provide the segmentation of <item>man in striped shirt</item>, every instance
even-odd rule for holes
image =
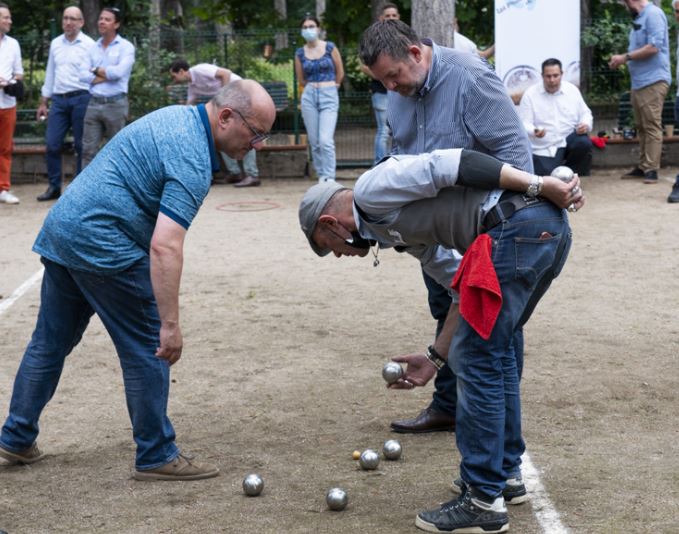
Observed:
[[[515,108],[499,78],[478,56],[435,45],[430,39],[420,39],[410,27],[399,21],[380,21],[367,28],[361,39],[359,56],[375,78],[382,82],[389,91],[387,115],[393,135],[392,153],[401,154],[420,154],[446,148],[467,148],[486,153],[527,172],[533,172],[530,143]],[[392,422],[392,429],[399,432],[426,432],[454,429],[457,400],[456,387],[457,379],[450,366],[444,366],[437,374],[432,403],[414,419]],[[429,303],[432,314],[438,322],[437,335],[441,329],[450,307],[451,299],[447,290],[423,273],[429,293]],[[506,478],[517,484],[505,487],[526,496],[520,473],[520,454],[505,449]],[[523,355],[523,336],[520,328],[514,336],[514,350],[518,375],[522,373]],[[396,361],[407,361],[407,357],[397,357]],[[517,502],[524,499],[507,499]]]

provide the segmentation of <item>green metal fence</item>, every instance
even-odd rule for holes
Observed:
[[[184,56],[190,64],[206,62],[223,66],[242,76],[264,82],[284,83],[287,88],[288,102],[285,108],[279,110],[273,132],[299,136],[305,132],[299,108],[300,88],[295,77],[293,57],[296,47],[300,45],[297,29],[279,32],[268,30],[219,33],[212,31],[191,31],[163,28],[157,32],[124,35],[137,46],[136,61],[130,84],[131,115],[133,119],[160,107],[182,100],[186,90],[186,86],[173,86],[167,71],[168,64],[174,59]],[[367,77],[359,71],[356,50],[341,50],[347,75],[340,91],[340,108],[336,137],[338,166],[368,165],[373,161],[374,116],[371,108]],[[590,80],[588,86],[598,94],[584,94],[590,104],[604,96],[607,102],[594,104],[596,127],[607,129],[618,125],[618,98],[628,87],[628,79],[620,73],[602,68],[584,73]],[[30,39],[18,36],[22,49],[27,87],[27,100],[20,106],[27,110],[37,107],[50,41],[49,35],[38,37],[34,35]],[[45,126],[32,121],[30,112],[23,114],[16,135],[35,137],[42,135]]]

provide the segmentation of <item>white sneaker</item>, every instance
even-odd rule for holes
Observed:
[[[20,202],[18,198],[9,191],[5,190],[4,190],[0,192],[0,203],[13,204],[17,204]]]

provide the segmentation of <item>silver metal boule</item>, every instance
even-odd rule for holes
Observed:
[[[385,364],[382,371],[382,375],[385,381],[390,384],[394,383],[403,376],[403,369],[399,363],[390,361]]]
[[[257,474],[248,474],[244,479],[242,483],[243,490],[246,495],[251,496],[256,496],[260,495],[262,491],[264,486],[264,482],[262,478]]]
[[[375,451],[371,449],[367,449],[363,451],[359,459],[360,466],[365,470],[372,470],[376,469],[379,463],[380,459],[379,454]]]
[[[566,166],[558,166],[551,172],[551,176],[559,179],[566,183],[570,182],[573,178],[574,174],[573,170]]]
[[[398,440],[391,439],[384,442],[383,448],[383,454],[385,459],[394,461],[399,459],[401,455],[402,451],[402,446]]]
[[[348,501],[348,496],[346,491],[338,487],[336,487],[329,490],[326,495],[326,502],[330,510],[337,511],[341,511],[345,509],[347,505]]]

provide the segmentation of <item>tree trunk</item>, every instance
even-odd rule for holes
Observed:
[[[590,46],[583,46],[581,43],[580,54],[580,88],[582,93],[586,95],[589,91],[591,86],[591,74],[593,59],[593,48]],[[591,25],[591,0],[581,0],[580,19],[581,35],[583,29]]]
[[[175,52],[180,55],[184,55],[184,38],[183,40],[184,17],[183,8],[180,0],[160,0],[160,15],[161,19],[160,32],[160,45],[163,49]]]
[[[377,21],[379,17],[382,13],[384,4],[386,4],[388,0],[373,0],[370,2],[371,6],[371,14],[373,22]]]
[[[454,31],[453,22],[455,15],[455,0],[412,0],[412,26],[420,38],[426,37],[430,38],[439,45],[452,47]]]
[[[98,17],[101,10],[101,0],[82,0],[81,4],[84,18],[84,32],[96,40],[99,36],[97,26]]]
[[[274,8],[280,20],[285,21],[287,18],[287,0],[274,0]],[[276,32],[275,39],[275,50],[280,50],[288,47],[288,36],[286,31]]]
[[[149,6],[149,37],[148,60],[149,69],[153,78],[159,73],[158,59],[160,54],[160,34],[161,0],[151,0]]]
[[[316,3],[316,17],[320,20],[322,20],[322,18],[326,10],[326,0],[316,0],[315,5]]]

